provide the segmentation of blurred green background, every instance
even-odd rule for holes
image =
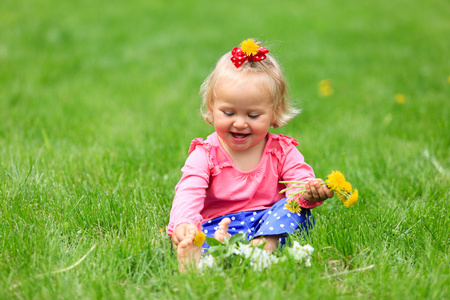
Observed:
[[[54,147],[63,142],[84,145],[116,141],[120,135],[126,143],[142,138],[159,140],[169,132],[185,132],[189,137],[209,131],[198,117],[198,87],[218,58],[246,38],[253,37],[263,42],[283,64],[292,88],[293,98],[300,101],[298,106],[305,109],[305,115],[294,122],[294,126],[302,122],[335,123],[337,119],[350,117],[361,118],[377,126],[394,107],[393,98],[396,93],[405,93],[409,105],[405,113],[392,119],[394,125],[387,131],[400,135],[409,135],[400,128],[408,121],[415,130],[412,139],[439,135],[433,127],[419,125],[432,115],[437,129],[448,129],[448,110],[442,90],[448,91],[449,64],[447,36],[449,29],[447,1],[414,2],[406,1],[365,1],[361,3],[353,1],[268,1],[222,2],[190,1],[167,3],[163,1],[133,1],[125,3],[117,1],[7,1],[2,1],[0,58],[1,62],[1,138],[7,146],[13,137],[29,142],[43,143],[42,130],[46,132]],[[325,78],[332,79],[336,92],[333,100],[317,100],[317,83]]]

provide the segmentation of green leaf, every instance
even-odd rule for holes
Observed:
[[[229,240],[229,244],[234,244],[239,241],[244,240],[245,236],[244,234],[236,234],[232,236]]]
[[[240,240],[240,243],[245,245],[250,244],[250,240],[249,242],[245,237],[241,242]]]
[[[207,242],[209,246],[219,246],[224,245],[224,243],[217,240],[217,239],[210,237],[206,236],[205,239],[206,237],[206,242]]]
[[[224,251],[223,247],[221,246],[213,246],[209,248],[208,251],[209,254],[215,257],[217,257],[221,256]]]

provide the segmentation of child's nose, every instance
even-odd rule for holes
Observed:
[[[243,129],[247,127],[248,126],[246,121],[245,118],[239,117],[237,118],[236,118],[233,124],[234,127],[239,129]]]

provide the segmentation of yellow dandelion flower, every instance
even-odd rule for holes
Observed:
[[[167,232],[167,227],[163,227],[159,229],[159,231],[162,235],[163,234]]]
[[[324,97],[332,95],[334,92],[333,88],[331,84],[331,81],[327,79],[326,79],[319,81],[319,95],[322,97]]]
[[[348,198],[348,194],[344,192],[338,191],[336,191],[336,195],[338,199],[339,200],[344,203]]]
[[[345,181],[342,186],[342,191],[346,192],[347,193],[351,193],[352,189],[352,186],[350,182]]]
[[[332,173],[327,176],[327,180],[326,183],[329,188],[334,191],[343,191],[348,188],[348,184],[349,184],[345,179],[344,175],[339,171],[332,171]]]
[[[358,191],[356,188],[351,194],[348,199],[344,202],[344,206],[347,207],[349,207],[353,205],[357,202],[358,198]]]
[[[244,41],[243,41],[240,46],[241,50],[248,56],[252,55],[256,55],[258,53],[259,49],[260,46],[252,39],[248,39]]]
[[[299,213],[301,211],[301,207],[299,203],[298,202],[294,200],[289,200],[285,205],[285,206],[290,212],[295,213]]]
[[[198,246],[202,246],[205,240],[205,233],[204,233],[201,231],[200,231],[195,235],[193,243]]]
[[[404,104],[406,101],[406,99],[405,95],[398,93],[400,94],[396,94],[395,96],[395,99],[398,104]]]

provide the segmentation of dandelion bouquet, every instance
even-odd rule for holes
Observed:
[[[327,176],[327,180],[322,183],[326,185],[331,190],[336,193],[338,199],[342,202],[345,207],[349,207],[353,205],[357,202],[358,198],[358,189],[353,189],[351,184],[347,182],[342,172],[338,171],[333,171]],[[280,183],[288,184],[289,183],[295,184],[279,192],[282,193],[294,189],[298,189],[290,194],[287,199],[286,208],[293,212],[301,212],[301,207],[297,200],[300,197],[306,192],[305,186],[306,182],[289,181],[280,181]]]

